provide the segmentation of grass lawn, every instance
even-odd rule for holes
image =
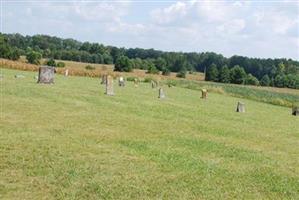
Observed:
[[[289,108],[213,93],[208,94],[208,99],[201,100],[199,91],[175,87],[165,87],[166,99],[160,100],[156,89],[152,89],[149,83],[142,83],[136,89],[130,81],[125,88],[119,88],[115,82],[115,96],[104,96],[104,88],[99,79],[84,77],[64,77],[56,74],[54,85],[39,85],[33,78],[36,73],[1,69],[1,74],[5,75],[1,83],[0,158],[0,199],[299,199],[299,117],[292,116]],[[235,113],[236,104],[240,100],[246,104],[246,113]],[[25,78],[15,79],[14,74],[24,74]]]

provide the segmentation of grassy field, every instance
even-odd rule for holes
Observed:
[[[181,79],[176,77],[176,73],[171,72],[169,76],[163,76],[160,71],[160,75],[154,74],[148,74],[146,70],[134,69],[133,72],[113,72],[114,65],[88,63],[71,61],[63,60],[54,60],[57,62],[65,62],[65,68],[57,68],[57,73],[63,74],[66,68],[68,69],[70,75],[83,76],[94,77],[98,77],[102,74],[112,73],[117,76],[121,75],[128,77],[136,77],[143,78],[150,77],[157,80],[176,80]],[[29,71],[37,71],[39,66],[28,63],[25,56],[21,56],[18,61],[14,61],[0,58],[0,67],[3,68],[22,70]],[[191,80],[204,81],[204,74],[200,72],[193,72],[192,74],[186,73],[186,79]],[[84,68],[88,65],[95,67],[95,70],[87,70]],[[48,60],[43,58],[40,61],[41,64],[43,64]]]
[[[33,78],[36,72],[24,72],[6,69],[0,69],[4,77],[1,82],[0,159],[0,199],[299,199],[299,117],[292,116],[290,108],[209,92],[208,99],[201,100],[199,91],[179,87],[165,88],[166,99],[157,99],[158,91],[151,88],[149,83],[141,83],[136,89],[130,81],[125,88],[120,88],[115,84],[115,96],[104,96],[104,87],[97,78],[79,77],[64,77],[56,74],[54,85],[38,85]],[[235,113],[236,104],[240,100],[246,104],[246,113]],[[13,74],[24,74],[25,78],[15,79]]]
[[[287,88],[264,87],[256,86],[251,86],[232,84],[227,84],[211,82],[203,81],[192,81],[183,79],[185,80],[167,80],[163,82],[173,85],[184,88],[195,90],[200,90],[203,88],[207,88],[208,90],[216,93],[225,94],[232,96],[249,99],[281,106],[291,107],[294,105],[299,105],[299,90]]]

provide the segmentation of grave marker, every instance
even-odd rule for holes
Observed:
[[[159,94],[158,98],[163,99],[165,98],[165,94],[162,88],[159,88]]]
[[[64,77],[65,75],[67,77],[69,73],[69,70],[67,68],[64,73]]]
[[[202,97],[200,98],[205,99],[207,98],[207,89],[202,89]]]
[[[119,77],[119,85],[120,87],[124,87],[125,85],[125,81],[123,77],[121,77],[123,76]]]
[[[106,78],[106,93],[104,94],[112,96],[114,95],[113,84],[113,77],[110,75],[109,74]]]
[[[238,102],[236,112],[245,113],[245,104],[241,102]]]
[[[292,115],[297,116],[299,116],[299,106],[294,106],[292,109]]]
[[[41,66],[39,69],[38,83],[42,83],[49,84],[54,83],[54,75],[55,69],[54,67],[46,66]]]

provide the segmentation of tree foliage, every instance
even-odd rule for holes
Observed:
[[[81,62],[108,64],[115,64],[117,70],[130,71],[134,68],[146,70],[151,73],[156,69],[166,75],[172,72],[195,71],[202,72],[207,71],[207,80],[216,81],[226,83],[246,84],[253,81],[254,77],[263,85],[268,85],[268,79],[264,82],[263,78],[267,75],[270,80],[270,86],[298,88],[297,81],[299,74],[299,62],[291,59],[270,59],[250,58],[242,56],[234,56],[227,58],[220,54],[212,52],[195,53],[195,52],[186,53],[182,52],[165,52],[153,49],[131,48],[121,48],[110,46],[104,46],[103,44],[86,42],[81,42],[71,39],[64,39],[45,35],[23,36],[20,34],[4,34],[0,33],[0,57],[14,60],[18,59],[20,55],[28,55],[29,62],[37,64],[39,55],[41,55],[45,58],[52,58],[58,60],[69,60]],[[28,47],[32,50],[28,53]],[[123,56],[128,58],[124,60]]]

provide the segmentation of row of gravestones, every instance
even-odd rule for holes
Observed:
[[[54,74],[55,72],[53,67],[45,66],[43,66],[39,68],[38,83],[45,83],[47,84],[54,83]],[[113,77],[110,75],[102,75],[101,78],[101,84],[105,84],[105,94],[108,95],[112,96],[114,95],[113,84]],[[236,112],[239,112],[244,113],[245,111],[245,104],[241,102],[238,102]],[[163,99],[165,98],[165,94],[162,88],[160,87],[158,91],[158,98]],[[292,115],[299,116],[299,107],[295,105],[292,109]],[[125,85],[125,81],[123,77],[119,77],[118,83],[120,87],[124,87]],[[207,98],[207,92],[209,92],[205,89],[202,89],[202,98],[205,99]],[[151,85],[153,89],[154,88],[158,87],[158,83],[155,81],[151,81]],[[138,84],[139,80],[138,79],[134,79],[134,86],[138,88]],[[66,70],[64,75],[68,77],[68,70]]]

